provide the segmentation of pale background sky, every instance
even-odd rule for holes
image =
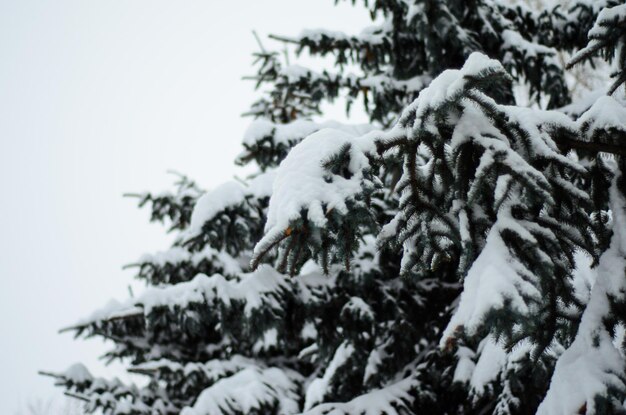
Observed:
[[[335,8],[332,0],[249,0],[243,1],[125,0],[0,0],[0,294],[0,414],[14,415],[28,401],[61,397],[50,379],[37,376],[37,370],[63,370],[75,361],[84,361],[96,375],[119,374],[120,366],[105,368],[97,358],[107,348],[97,341],[73,340],[70,334],[58,335],[57,330],[78,320],[113,298],[124,299],[134,272],[121,270],[121,266],[138,258],[143,253],[166,248],[166,239],[160,226],[147,224],[147,212],[136,209],[134,201],[122,198],[123,192],[165,189],[173,179],[165,173],[170,168],[186,173],[208,188],[230,178],[236,170],[231,162],[240,150],[239,141],[249,121],[239,116],[255,98],[252,83],[239,80],[244,75],[253,74],[251,54],[257,46],[250,31],[295,35],[305,28],[320,27],[358,32],[368,19],[362,7],[355,9],[344,2]],[[340,110],[332,109],[334,118],[341,117]]]

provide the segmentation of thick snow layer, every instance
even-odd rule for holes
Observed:
[[[613,27],[623,27],[626,22],[626,4],[622,4],[616,6],[604,8],[600,11],[594,25],[588,33],[589,41],[587,46],[575,53],[570,60],[570,64],[575,64],[585,59],[590,54],[594,54],[598,49],[602,50],[607,46],[603,44],[605,38],[611,39]],[[617,45],[617,61],[623,62],[623,58],[618,55],[622,53],[623,45]],[[617,82],[610,88],[613,92],[621,82]],[[595,2],[600,6],[607,1],[599,1]],[[620,41],[623,43],[623,39]]]
[[[505,373],[512,371],[516,371],[520,368],[519,361],[529,354],[532,348],[530,342],[526,341],[519,342],[513,350],[509,352],[505,350],[503,345],[499,343],[492,335],[489,335],[481,341],[476,352],[466,347],[460,346],[456,352],[458,360],[454,375],[454,381],[468,385],[470,394],[476,398],[478,398],[492,390],[494,383],[502,382],[506,377]]]
[[[190,362],[183,364],[166,359],[162,359],[140,363],[132,367],[129,371],[140,373],[148,374],[160,372],[168,372],[177,373],[184,377],[194,378],[200,374],[205,378],[212,383],[220,379],[250,367],[255,367],[257,363],[253,360],[240,355],[234,355],[228,359],[224,360],[215,359],[204,363],[196,362]]]
[[[317,339],[318,333],[314,323],[310,321],[307,321],[303,326],[301,331],[300,333],[300,337],[302,340],[309,341],[313,341]]]
[[[278,344],[278,332],[275,327],[265,331],[262,337],[255,342],[252,347],[252,351],[257,354],[264,352],[276,347]]]
[[[316,42],[320,42],[324,37],[333,39],[338,41],[343,40],[349,40],[351,36],[345,33],[340,31],[336,31],[325,29],[304,29],[297,38],[302,39],[307,38]]]
[[[318,227],[323,227],[327,221],[325,216],[327,211],[334,209],[344,214],[348,214],[346,201],[354,197],[362,191],[363,172],[370,167],[366,152],[375,152],[373,141],[367,135],[357,138],[345,132],[333,129],[323,129],[309,136],[291,150],[278,168],[268,209],[266,228],[266,234],[255,249],[255,253],[260,252],[265,244],[269,243],[285,231],[291,221],[299,218],[303,210],[307,211],[308,220]],[[349,145],[350,158],[349,171],[353,175],[349,178],[332,174],[324,168],[323,162],[340,151]]]
[[[492,336],[488,336],[479,344],[478,353],[479,357],[473,370],[469,382],[472,393],[480,396],[484,393],[487,385],[497,379],[507,362],[507,355],[502,346],[498,344]]]
[[[206,193],[199,198],[193,210],[189,227],[186,231],[188,235],[197,235],[201,230],[205,222],[228,207],[235,206],[241,204],[245,199],[246,194],[244,186],[240,183],[233,181],[225,183],[211,191]]]
[[[312,78],[314,79],[322,77],[317,73],[308,68],[298,65],[289,65],[280,69],[280,75],[286,77],[289,83],[295,83],[299,82],[303,78]]]
[[[373,45],[382,44],[389,35],[389,25],[386,21],[385,24],[378,26],[371,26],[366,28],[357,36],[347,34],[343,32],[323,29],[311,29],[303,30],[298,37],[299,41],[306,38],[319,43],[324,38],[332,39],[334,42],[343,41],[355,43],[367,43]]]
[[[80,363],[76,363],[71,366],[62,373],[62,375],[66,380],[70,381],[75,384],[82,384],[93,381],[93,377],[86,367]]]
[[[562,112],[573,118],[577,118],[586,111],[595,103],[601,98],[606,95],[606,88],[600,88],[594,90],[583,93],[581,97],[573,101],[572,103],[558,109],[558,111]]]
[[[465,86],[467,81],[466,77],[471,77],[488,70],[505,72],[502,66],[497,60],[490,59],[485,55],[474,51],[468,58],[460,70],[447,70],[443,72],[436,78],[431,83],[427,88],[421,91],[416,102],[417,106],[416,111],[417,118],[421,118],[427,108],[440,105],[462,91]]]
[[[368,382],[370,378],[379,372],[379,368],[382,363],[382,359],[384,354],[384,352],[381,347],[373,350],[368,357],[367,363],[364,371],[363,380],[364,384]]]
[[[195,252],[191,252],[183,247],[175,246],[165,251],[142,255],[138,262],[139,264],[148,263],[159,267],[163,267],[167,265],[176,265],[187,262],[197,265],[204,260],[209,260],[216,263],[216,267],[220,267],[226,275],[238,275],[242,270],[240,263],[228,253],[224,251],[219,251],[207,245],[201,251]]]
[[[623,299],[626,295],[626,202],[614,184],[610,193],[614,224],[610,247],[601,257],[597,270],[597,278],[591,292],[591,297],[583,314],[576,337],[573,343],[558,359],[548,392],[537,413],[539,415],[567,415],[577,413],[586,405],[586,413],[595,413],[595,397],[600,396],[607,396],[609,389],[613,388],[626,392],[626,364],[623,357],[613,343],[613,339],[604,327],[603,320],[610,312],[609,294]]]
[[[463,346],[459,346],[456,352],[457,362],[454,373],[453,378],[454,382],[467,383],[471,380],[476,364],[474,360],[477,354],[470,348]]]
[[[504,165],[521,177],[531,182],[537,183],[539,188],[550,188],[549,182],[542,173],[533,167],[525,158],[512,148],[507,138],[482,111],[472,104],[467,104],[461,117],[455,127],[450,145],[452,149],[458,148],[461,144],[470,141],[484,148],[484,152],[480,159],[480,163],[476,170],[475,176],[480,177],[498,164]],[[540,155],[549,158],[557,158],[573,168],[582,169],[570,160],[559,156],[555,149],[549,146],[543,138],[537,126],[537,120],[535,116],[535,112],[514,110],[513,107],[504,107],[506,112],[514,119],[522,124],[525,130],[536,134],[537,139],[532,141],[532,150],[535,155]],[[482,184],[479,180],[475,180],[473,185],[469,192],[470,195],[480,190]],[[570,122],[564,114],[554,112],[554,116],[566,122]],[[546,192],[543,196],[550,202],[551,195]],[[544,121],[544,116],[540,121]]]
[[[243,370],[230,377],[222,379],[200,393],[193,407],[186,407],[181,411],[181,415],[222,415],[257,412],[263,408],[276,407],[279,414],[291,414],[299,412],[299,384],[302,380],[297,373],[286,369],[272,368],[251,368]]]
[[[359,297],[352,296],[342,309],[341,314],[347,313],[356,317],[360,320],[374,321],[374,313],[370,306],[364,301]]]
[[[409,92],[417,92],[423,89],[432,81],[432,77],[428,75],[420,75],[404,80],[400,80],[385,74],[369,75],[361,77],[353,74],[348,74],[346,77],[347,82],[352,85],[358,85],[362,87],[368,88],[377,93],[384,93],[390,90],[404,91]]]
[[[562,126],[575,130],[578,128],[577,124],[564,114],[558,111],[548,111],[522,107],[512,106],[501,106],[510,118],[520,124],[523,129],[527,131],[530,136],[538,138],[531,141],[531,145],[527,151],[533,158],[538,157],[543,157],[549,160],[555,160],[573,170],[584,174],[586,171],[581,165],[570,158],[566,156],[562,155],[556,144],[545,130],[548,127],[554,125]],[[518,148],[517,151],[523,153],[524,149]]]
[[[335,285],[335,278],[331,276],[324,276],[319,268],[293,279],[280,273],[268,265],[261,265],[256,271],[239,275],[239,280],[230,280],[217,273],[211,276],[198,274],[193,280],[172,285],[148,288],[141,296],[129,299],[123,302],[112,301],[85,319],[80,320],[74,327],[80,327],[117,318],[146,315],[156,307],[165,307],[173,310],[177,307],[186,307],[190,302],[207,304],[212,307],[217,305],[229,307],[235,302],[242,306],[245,317],[251,317],[259,308],[281,310],[284,306],[283,302],[290,296],[296,296],[300,302],[310,304],[326,301]],[[260,348],[276,343],[272,340],[279,335],[267,331],[259,344]]]
[[[78,325],[86,325],[100,321],[132,314],[149,314],[155,307],[166,307],[172,309],[176,307],[184,307],[191,302],[212,304],[217,301],[229,307],[232,301],[244,302],[244,313],[249,316],[257,309],[261,307],[280,308],[278,297],[281,293],[291,290],[290,279],[267,265],[262,265],[256,271],[242,275],[240,280],[228,280],[218,273],[209,277],[200,273],[190,281],[163,287],[150,287],[139,297],[130,299],[123,303],[113,302],[103,309],[96,312],[88,319],[82,320]]]
[[[182,283],[162,289],[149,290],[137,300],[137,304],[142,304],[147,314],[152,307],[161,306],[172,307],[176,305],[183,306],[191,302],[201,302],[205,300],[210,304],[214,298],[229,306],[232,300],[245,301],[245,314],[249,315],[256,309],[263,305],[263,301],[269,299],[274,308],[280,307],[272,295],[288,289],[288,281],[286,277],[268,266],[261,266],[256,271],[243,275],[240,281],[225,280],[219,273],[210,277],[200,274],[189,283]],[[271,294],[269,298],[264,294]]]
[[[502,38],[504,42],[502,46],[505,49],[522,50],[526,53],[525,57],[527,58],[539,55],[556,55],[556,50],[527,40],[520,35],[519,32],[511,30],[504,30],[502,33]]]
[[[591,291],[596,279],[597,275],[596,269],[591,268],[592,261],[591,258],[581,251],[577,251],[574,255],[576,266],[572,274],[572,285],[574,289],[574,293],[578,300],[583,304],[587,304],[589,300]]]
[[[510,301],[510,305],[516,312],[524,314],[529,311],[523,295],[539,299],[540,294],[534,286],[520,276],[521,264],[514,261],[500,235],[501,229],[497,224],[492,227],[487,238],[485,246],[471,267],[465,279],[459,305],[443,334],[441,341],[442,347],[450,337],[454,336],[457,329],[461,326],[470,336],[481,325],[486,314],[495,309],[500,309],[504,307],[505,301]]]
[[[250,124],[244,134],[243,141],[243,145],[252,146],[256,143],[268,137],[272,137],[274,144],[294,145],[309,135],[317,131],[327,128],[331,128],[355,135],[361,135],[373,130],[375,128],[369,124],[345,124],[334,121],[319,122],[315,122],[307,120],[296,120],[286,124],[275,123],[266,119],[257,119]]]
[[[189,227],[185,231],[183,236],[189,237],[193,237],[201,233],[204,224],[226,209],[236,207],[245,203],[248,198],[262,199],[271,196],[276,170],[269,170],[255,176],[243,184],[234,180],[227,182],[204,194],[199,198],[195,205],[193,210]]]
[[[349,342],[343,342],[336,350],[332,360],[330,361],[322,378],[317,378],[312,381],[307,388],[306,391],[304,407],[305,411],[310,409],[317,404],[323,401],[331,381],[337,372],[348,360],[355,351],[354,347]]]
[[[273,186],[273,182],[275,178],[276,174],[276,169],[270,169],[253,177],[247,182],[248,186],[246,189],[246,193],[251,195],[256,198],[260,199],[271,196]]]
[[[615,128],[623,131],[626,130],[626,107],[613,97],[607,96],[603,96],[596,101],[587,111],[582,114],[578,121],[580,125],[587,127],[592,132],[595,130],[601,130]]]
[[[304,267],[303,269],[298,277],[294,281],[298,295],[301,301],[306,304],[312,304],[328,297],[335,286],[336,282],[336,274],[324,275],[319,267],[313,270],[305,272]]]
[[[382,414],[393,415],[399,415],[411,412],[408,405],[412,402],[413,399],[410,391],[418,386],[418,382],[413,378],[408,378],[396,383],[381,389],[374,390],[345,403],[325,403],[305,411],[302,415],[351,415],[355,414],[364,415],[378,415]]]
[[[592,28],[588,33],[588,37],[591,39],[597,38],[601,36],[606,33],[608,26],[604,23],[616,20],[622,21],[626,19],[626,4],[623,4],[608,8],[602,9],[598,15],[596,22]]]

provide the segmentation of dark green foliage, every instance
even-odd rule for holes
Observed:
[[[583,61],[599,56],[610,62],[615,61],[617,70],[611,75],[615,80],[609,90],[609,94],[615,92],[622,84],[626,83],[626,14],[624,11],[624,5],[604,9],[597,19],[593,28],[589,33],[589,44],[577,53],[568,64],[571,67]],[[619,4],[617,1],[613,4]]]
[[[139,198],[139,207],[150,205],[151,215],[150,221],[164,223],[169,220],[170,224],[169,231],[184,229],[189,225],[193,209],[198,198],[203,192],[194,181],[183,175],[179,175],[179,180],[175,183],[176,187],[176,193],[166,192],[159,194],[146,193],[140,194],[127,194],[130,196]]]
[[[149,286],[141,296],[106,307],[68,329],[80,336],[106,338],[115,344],[105,357],[127,363],[130,372],[146,376],[150,381],[143,388],[102,380],[76,369],[53,375],[70,394],[86,401],[88,410],[114,414],[372,414],[534,414],[546,395],[562,351],[574,346],[590,300],[575,271],[582,254],[597,264],[612,245],[609,189],[613,181],[626,194],[625,178],[614,180],[616,163],[623,170],[624,156],[614,160],[599,151],[622,154],[625,127],[619,122],[622,104],[608,97],[576,113],[551,111],[571,101],[557,53],[571,53],[585,46],[587,35],[603,7],[620,3],[614,0],[578,1],[545,10],[535,10],[518,3],[490,0],[365,0],[375,25],[354,36],[331,31],[305,31],[297,37],[272,36],[303,54],[334,57],[334,68],[318,72],[282,62],[280,54],[263,48],[254,57],[258,72],[252,78],[262,93],[246,115],[256,118],[246,135],[237,164],[255,164],[259,173],[241,183],[231,183],[206,194],[184,177],[175,193],[140,195],[140,206],[150,206],[152,220],[165,223],[177,235],[171,249],[143,257],[133,265]],[[602,30],[573,61],[588,60],[597,53],[618,63],[617,85],[623,82],[623,26],[621,18],[601,18]],[[374,127],[313,122],[323,103],[344,98],[348,107],[361,98]],[[605,346],[626,314],[626,295],[618,291],[607,294],[611,312],[604,316],[593,347]],[[580,408],[582,414],[618,414],[623,392],[618,381]],[[532,108],[515,106],[514,87],[527,90]],[[608,107],[619,116],[603,117]]]
[[[573,2],[568,9],[557,5],[553,10],[533,11],[520,5],[513,6],[505,2],[477,1],[444,1],[424,0],[412,2],[393,1],[377,2],[371,6],[373,16],[381,15],[384,23],[367,29],[359,35],[352,36],[334,32],[306,31],[296,38],[278,38],[297,45],[298,51],[321,56],[332,55],[340,72],[332,74],[308,72],[307,76],[289,80],[287,76],[272,78],[257,78],[259,82],[271,84],[273,96],[307,96],[315,102],[336,99],[340,90],[344,90],[349,106],[357,96],[362,96],[371,119],[389,125],[405,106],[409,104],[429,81],[446,69],[460,68],[471,52],[479,51],[502,61],[506,69],[518,81],[528,85],[533,101],[540,102],[545,95],[548,108],[560,107],[570,101],[562,70],[556,58],[556,49],[570,51],[580,48],[586,43],[585,34],[590,28],[601,5],[593,5],[583,2]],[[353,75],[346,71],[352,65],[356,65],[365,75]],[[597,3],[615,3],[610,1],[601,1]]]

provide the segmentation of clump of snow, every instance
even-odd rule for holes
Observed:
[[[232,375],[247,368],[256,367],[256,362],[253,360],[240,355],[234,355],[225,360],[214,359],[204,363],[196,362],[189,362],[184,364],[166,359],[162,359],[144,362],[131,367],[130,372],[148,374],[152,374],[160,372],[168,372],[177,374],[186,377],[195,382],[198,376],[202,376],[208,383],[213,383],[224,377]]]
[[[333,39],[338,41],[345,40],[349,40],[350,36],[340,31],[335,31],[319,28],[321,29],[306,29],[302,31],[298,37],[300,39],[308,38],[309,39],[316,42],[320,42],[324,37]]]
[[[592,289],[589,302],[583,313],[576,337],[573,343],[558,359],[549,389],[537,412],[538,415],[561,415],[577,413],[585,406],[587,413],[595,413],[597,396],[607,397],[612,388],[626,393],[626,361],[614,344],[612,336],[607,331],[603,323],[604,318],[610,314],[609,295],[621,297],[626,296],[626,203],[614,182],[610,194],[612,211],[614,218],[613,234],[609,249],[601,256],[597,271],[597,277]]]
[[[302,271],[298,277],[294,282],[298,296],[303,303],[312,305],[328,297],[335,287],[336,281],[336,274],[327,275],[323,275],[322,271],[318,266],[315,269],[307,270],[307,272]]]
[[[370,352],[366,365],[364,373],[363,380],[364,384],[368,382],[373,376],[379,372],[379,369],[383,362],[383,358],[387,356],[386,352],[384,350],[384,345],[376,348]]]
[[[596,101],[587,111],[582,114],[577,122],[586,130],[594,131],[615,128],[623,131],[626,130],[626,108],[618,101],[614,98],[609,96],[603,96]]]
[[[574,289],[574,293],[578,300],[583,304],[587,304],[589,300],[591,291],[597,276],[596,269],[592,269],[591,266],[592,262],[590,258],[581,251],[577,251],[574,255],[576,266],[572,274],[572,285]]]
[[[393,415],[400,415],[412,412],[409,406],[413,399],[411,391],[419,386],[418,381],[413,378],[407,378],[396,383],[380,389],[374,390],[345,403],[324,403],[304,412],[302,415],[351,415],[355,414],[364,415],[378,415],[382,414]]]
[[[349,35],[343,32],[324,29],[307,29],[302,31],[298,38],[300,41],[307,39],[314,42],[319,43],[325,38],[330,40],[333,42],[349,42],[353,44],[359,44],[366,43],[372,45],[376,45],[384,43],[389,36],[390,26],[389,20],[387,20],[381,25],[374,25],[363,29],[359,35]]]
[[[75,384],[83,384],[91,382],[94,378],[88,370],[84,365],[80,363],[74,364],[64,371],[62,375],[65,379],[70,381]]]
[[[260,338],[253,344],[252,349],[253,352],[259,354],[259,353],[268,351],[273,348],[275,348],[278,344],[278,332],[275,327],[265,331],[262,337]]]
[[[362,77],[352,74],[348,74],[346,77],[347,82],[356,85],[370,89],[378,93],[384,93],[390,90],[394,90],[410,92],[415,92],[420,91],[430,83],[433,78],[428,75],[420,75],[404,80],[399,80],[393,77],[385,74],[367,75]]]
[[[290,222],[299,218],[303,210],[307,211],[307,219],[318,227],[322,227],[327,223],[326,212],[335,209],[344,214],[348,214],[346,201],[361,193],[364,173],[370,166],[366,152],[373,153],[375,149],[373,142],[367,135],[357,138],[345,132],[333,129],[323,129],[309,136],[291,150],[278,168],[269,205],[266,226],[266,234],[255,248],[255,254],[259,253],[267,243],[271,242],[289,226]],[[324,161],[337,154],[347,146],[349,147],[350,160],[349,169],[352,176],[348,178],[331,174],[323,165]]]
[[[488,336],[479,343],[478,352],[479,358],[472,372],[471,378],[469,380],[469,384],[473,393],[480,396],[485,392],[486,385],[496,380],[502,371],[507,362],[507,354],[501,345],[498,344],[492,336]]]
[[[271,196],[276,170],[268,170],[255,176],[245,183],[241,183],[233,180],[225,183],[210,191],[202,195],[198,200],[195,205],[192,213],[189,227],[184,232],[183,236],[189,237],[193,237],[201,233],[204,224],[228,208],[234,208],[242,205],[251,198],[260,199]]]
[[[556,50],[527,40],[521,36],[519,32],[511,30],[504,30],[502,33],[502,38],[504,42],[502,46],[504,49],[523,50],[526,58],[536,57],[538,55],[548,55],[552,56],[556,55]]]
[[[326,368],[323,377],[314,379],[307,388],[305,398],[304,410],[307,411],[317,404],[323,401],[324,397],[327,393],[328,388],[332,379],[336,373],[349,359],[355,351],[354,346],[347,342],[343,342],[337,349],[332,359]]]
[[[589,109],[599,99],[606,95],[606,88],[599,88],[583,93],[580,98],[565,106],[558,109],[558,111],[562,112],[575,119],[579,117],[583,113]]]
[[[626,20],[626,4],[624,4],[611,7],[606,7],[601,10],[597,17],[596,22],[592,28],[588,33],[588,37],[592,40],[602,36],[606,33],[608,27],[607,22],[615,20]]]
[[[213,190],[202,195],[198,200],[193,210],[189,227],[187,230],[188,235],[196,235],[200,232],[205,222],[228,207],[241,204],[244,200],[246,195],[245,190],[243,185],[234,181],[230,181],[225,183]]]
[[[481,325],[487,313],[495,309],[500,309],[504,307],[505,301],[510,301],[510,306],[517,312],[525,315],[529,310],[523,295],[537,298],[541,295],[534,286],[519,275],[522,270],[521,264],[517,264],[511,257],[505,244],[500,235],[501,227],[494,225],[488,235],[485,246],[471,267],[465,279],[459,305],[443,334],[441,342],[442,347],[450,337],[455,335],[456,330],[461,326],[470,336]]]
[[[299,82],[303,78],[308,78],[310,77],[315,79],[320,77],[317,73],[308,68],[303,67],[299,65],[288,65],[280,70],[280,75],[285,76],[289,83],[295,83]]]
[[[248,186],[246,189],[246,193],[253,196],[258,199],[270,197],[272,192],[273,184],[276,174],[276,169],[271,169],[257,175],[251,179],[247,181]]]
[[[234,375],[220,380],[202,392],[200,394],[192,407],[186,407],[181,411],[181,415],[222,415],[257,412],[265,408],[277,408],[277,413],[286,414],[291,414],[299,412],[299,385],[302,380],[297,372],[273,367],[269,368],[256,368],[252,367],[242,370]]]
[[[374,321],[374,313],[370,306],[364,301],[359,297],[352,296],[349,301],[345,304],[340,313],[342,315],[345,313],[355,317],[360,320],[365,320]]]
[[[315,132],[326,128],[330,128],[346,132],[350,134],[361,135],[373,130],[375,128],[369,124],[345,124],[335,121],[315,122],[307,120],[296,120],[286,124],[275,123],[266,119],[257,119],[250,124],[244,134],[243,141],[244,145],[251,146],[265,138],[272,137],[274,144],[294,145],[305,137]]]
[[[459,346],[456,352],[457,364],[454,373],[453,378],[454,382],[467,383],[471,380],[476,364],[474,360],[475,358],[475,352],[471,349],[467,347],[463,346]]]
[[[191,303],[203,303],[212,304],[217,301],[229,307],[233,301],[244,303],[244,312],[248,317],[259,307],[280,308],[280,296],[292,290],[290,279],[267,265],[262,265],[256,271],[242,275],[240,280],[228,280],[218,273],[211,276],[199,274],[190,281],[162,287],[150,287],[139,297],[130,299],[123,303],[114,302],[95,313],[88,319],[81,321],[80,326],[127,315],[142,314],[149,314],[156,307],[166,307],[172,309],[185,306]]]
[[[204,260],[210,260],[223,269],[224,274],[229,275],[234,275],[239,274],[242,270],[240,263],[228,253],[224,251],[219,251],[208,245],[198,252],[190,252],[189,250],[179,246],[175,246],[165,251],[161,251],[151,254],[143,254],[139,260],[139,264],[152,264],[159,267],[164,267],[168,265],[175,266],[185,262],[189,262],[196,266]]]
[[[485,55],[478,52],[475,52],[470,55],[461,69],[457,70],[446,70],[431,82],[429,86],[421,91],[417,99],[406,111],[414,110],[416,117],[416,124],[422,118],[428,108],[436,107],[449,100],[462,91],[466,85],[468,77],[472,77],[482,72],[489,71],[505,73],[504,69],[499,61],[489,58]]]
[[[316,340],[318,335],[318,333],[314,323],[310,321],[307,321],[303,326],[301,331],[300,334],[300,338],[306,341],[307,340]]]
[[[110,316],[115,314],[122,310],[127,309],[132,306],[130,303],[123,303],[115,299],[111,299],[102,307],[94,311],[86,318],[79,320],[76,324],[76,326],[80,326],[89,324],[94,322],[108,319]]]

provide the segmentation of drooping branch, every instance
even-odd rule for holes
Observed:
[[[613,143],[593,142],[588,142],[565,136],[552,137],[556,143],[561,146],[566,146],[573,149],[589,151],[599,153],[599,152],[608,153],[616,155],[626,156],[626,142],[622,145]]]

